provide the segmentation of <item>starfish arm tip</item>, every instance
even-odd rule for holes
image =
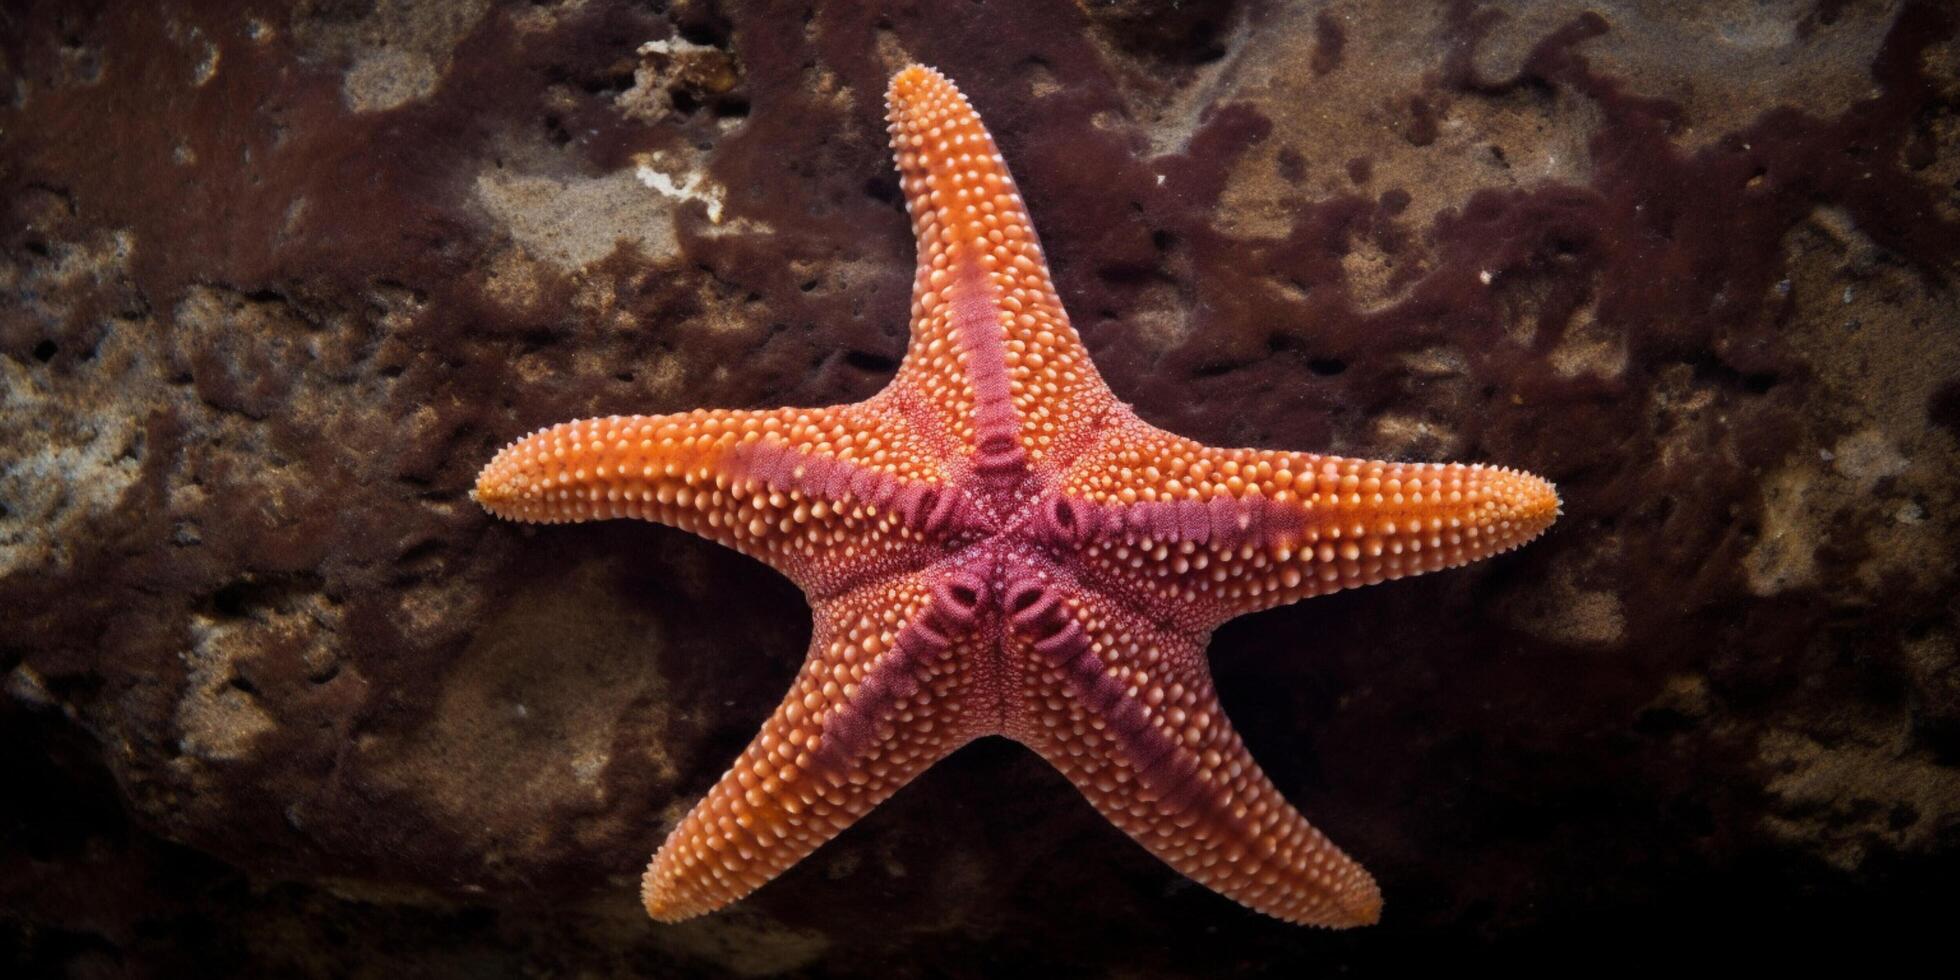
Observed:
[[[1361,880],[1338,897],[1337,916],[1322,924],[1327,928],[1344,929],[1371,926],[1379,923],[1384,903],[1380,888],[1371,876],[1364,871]]]
[[[913,62],[908,64],[893,75],[888,86],[888,100],[896,100],[909,96],[924,86],[951,85],[950,80],[935,68],[918,62]]]
[[[684,907],[668,889],[661,888],[657,875],[658,861],[657,855],[650,863],[643,875],[641,893],[643,907],[651,919],[666,924],[674,924],[703,915],[703,909]]]

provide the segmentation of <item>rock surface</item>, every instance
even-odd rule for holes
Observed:
[[[1083,975],[1247,975],[1664,957],[1656,937],[1751,947],[1755,965],[1840,942],[1896,952],[1926,938],[1960,863],[1960,615],[1953,562],[1960,511],[1960,48],[1954,15],[1931,3],[1512,4],[1171,2],[828,5],[784,17],[763,4],[354,0],[129,4],[37,1],[0,16],[0,666],[8,805],[0,808],[0,961],[14,974],[983,976],[1036,965]],[[1032,755],[1004,742],[970,746],[734,911],[671,928],[644,921],[634,891],[647,855],[780,698],[808,637],[801,597],[760,565],[664,528],[626,524],[530,530],[489,520],[466,497],[475,470],[509,437],[577,415],[853,401],[879,389],[902,353],[912,250],[883,136],[883,81],[912,59],[945,69],[983,111],[1026,192],[1069,309],[1112,387],[1154,423],[1207,442],[1517,464],[1560,483],[1567,514],[1542,542],[1491,563],[1240,619],[1216,636],[1212,660],[1226,708],[1279,786],[1383,882],[1385,924],[1336,936],[1266,921],[1178,878],[1112,829]]]

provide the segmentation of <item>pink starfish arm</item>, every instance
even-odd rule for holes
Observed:
[[[674,829],[653,858],[643,878],[642,898],[651,917],[673,922],[717,909],[751,892],[845,828],[935,762],[984,731],[973,724],[968,704],[978,696],[973,670],[986,654],[973,630],[983,605],[984,579],[955,572],[895,579],[815,604],[812,646],[795,684],[742,755]]]
[[[1214,448],[1156,429],[1123,410],[1114,414],[1098,445],[1076,458],[1060,481],[1060,505],[1050,503],[1054,532],[1080,548],[1084,574],[1098,585],[1163,610],[1180,626],[1206,630],[1243,614],[1338,590],[1458,566],[1517,547],[1538,535],[1558,516],[1559,500],[1550,482],[1517,470],[1476,465],[1371,461],[1301,452]]]
[[[618,416],[580,420],[539,430],[508,445],[483,469],[473,496],[490,512],[509,519],[549,523],[632,517],[682,528],[760,558],[815,595],[918,567],[930,559],[929,543],[960,532],[965,514],[935,455],[921,447],[903,412],[891,410],[886,394],[867,402],[818,409],[702,410],[668,416]]]
[[[1072,439],[1092,430],[1097,420],[1116,405],[1077,336],[1056,292],[1029,213],[991,135],[954,84],[933,70],[915,64],[894,76],[888,94],[891,139],[918,250],[910,346],[892,387],[916,393],[960,443],[981,473],[1012,473],[1077,449]]]
[[[1318,832],[1285,800],[1250,755],[1218,704],[1204,656],[1205,638],[1168,625],[1053,571],[1024,569],[1007,590],[1012,650],[1009,655],[1040,667],[1024,675],[1020,692],[1030,722],[1009,733],[1028,744],[1064,774],[1103,815],[1171,867],[1233,900],[1289,922],[1345,927],[1377,920],[1381,894],[1369,874]]]

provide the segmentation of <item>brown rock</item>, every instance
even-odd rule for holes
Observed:
[[[1835,942],[1899,951],[1923,939],[1960,859],[1960,668],[1954,561],[1960,500],[1960,182],[1954,17],[1937,5],[1212,3],[824,5],[788,18],[761,4],[311,2],[283,8],[172,0],[158,4],[24,3],[0,18],[0,671],[9,805],[0,808],[0,946],[10,973],[983,975],[1036,968],[1091,975],[1244,974],[1661,956],[1653,937],[1739,944],[1771,960]],[[1507,462],[1558,480],[1567,514],[1542,543],[1484,566],[1329,598],[1231,624],[1212,648],[1224,703],[1284,791],[1383,880],[1385,925],[1335,937],[1267,922],[1176,878],[1108,827],[1031,755],[1001,743],[972,746],[735,911],[674,928],[644,922],[632,895],[639,869],[671,823],[726,765],[786,687],[809,626],[795,590],[755,564],[660,527],[520,528],[487,520],[466,490],[495,447],[538,425],[580,415],[851,401],[879,389],[901,353],[912,247],[884,145],[883,81],[911,58],[948,71],[985,113],[1028,195],[1066,301],[1112,387],[1154,422],[1208,442]]]

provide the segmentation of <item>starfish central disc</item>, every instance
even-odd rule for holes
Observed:
[[[997,733],[1027,744],[1062,772],[1102,814],[1168,864],[1226,896],[1287,921],[1327,926],[1365,925],[1379,917],[1380,895],[1369,874],[1317,832],[1260,771],[1218,706],[1203,653],[1213,628],[1236,616],[1328,592],[1461,564],[1516,547],[1546,529],[1559,511],[1553,487],[1528,473],[1475,465],[1374,462],[1297,452],[1212,448],[1148,426],[1108,391],[1062,308],[1025,206],[989,133],[957,89],[936,71],[913,65],[891,81],[890,135],[918,249],[909,350],[890,386],[867,401],[842,406],[587,419],[540,430],[506,447],[481,471],[474,497],[495,515],[546,522],[634,517],[685,528],[768,562],[806,590],[814,610],[811,647],[793,687],[734,765],[670,833],[643,878],[649,914],[668,922],[712,911],[744,896],[839,832],[930,765],[972,739]]]

